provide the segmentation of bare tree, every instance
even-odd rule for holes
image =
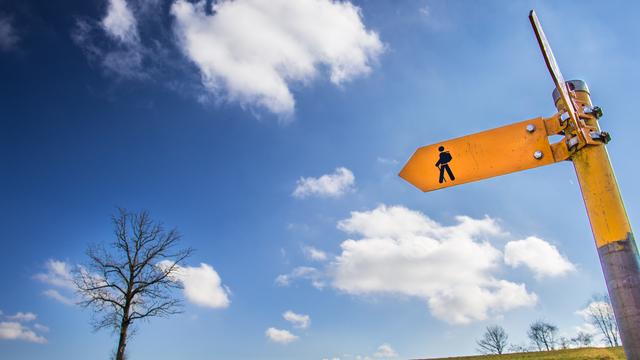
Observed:
[[[602,295],[595,295],[586,309],[589,321],[598,329],[609,346],[620,346],[620,337],[610,300],[608,295]]]
[[[181,301],[175,298],[173,289],[180,287],[175,277],[183,262],[192,252],[191,248],[181,249],[176,248],[181,236],[176,230],[165,231],[161,223],[152,221],[147,211],[131,214],[120,208],[118,215],[112,217],[115,239],[107,248],[101,245],[90,247],[87,252],[89,259],[88,265],[79,269],[75,274],[74,281],[82,300],[81,305],[90,308],[94,311],[94,326],[96,330],[107,328],[112,329],[119,337],[118,345],[115,356],[115,360],[123,360],[128,338],[133,331],[132,324],[138,320],[147,320],[152,317],[173,315],[180,312]]]
[[[560,336],[558,340],[558,343],[561,349],[567,349],[569,348],[571,344],[571,340],[568,338],[564,336]]]
[[[511,353],[523,353],[531,351],[531,348],[525,344],[512,344],[508,347],[507,351]]]
[[[506,348],[507,344],[508,336],[504,328],[498,325],[493,326],[488,326],[485,331],[481,339],[477,340],[476,342],[478,346],[478,351],[485,354],[502,354]]]
[[[590,345],[593,341],[593,335],[581,331],[577,333],[576,337],[572,338],[571,341],[576,347],[586,347]]]
[[[547,351],[554,350],[557,342],[556,336],[558,329],[555,325],[550,324],[540,320],[539,320],[531,324],[527,334],[529,338],[537,347],[541,351],[545,350]]]

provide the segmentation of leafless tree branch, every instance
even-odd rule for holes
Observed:
[[[591,300],[591,302],[587,308],[587,313],[590,321],[600,332],[608,346],[619,346],[620,342],[620,337],[610,300],[608,295],[603,294],[599,295],[594,295]]]
[[[487,327],[481,339],[477,340],[476,342],[479,348],[478,349],[481,353],[488,354],[502,354],[505,350],[507,346],[508,342],[508,336],[506,332],[503,327],[496,325]]]
[[[530,339],[537,347],[541,351],[545,350],[547,351],[554,350],[557,342],[557,338],[556,337],[558,329],[557,326],[539,320],[531,324],[527,334]]]

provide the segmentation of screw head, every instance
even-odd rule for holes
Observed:
[[[528,124],[526,127],[527,132],[531,133],[535,131],[536,128],[534,124]]]
[[[538,160],[542,159],[543,155],[543,152],[538,150],[536,150],[533,155],[534,158]]]

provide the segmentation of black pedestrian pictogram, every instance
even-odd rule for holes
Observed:
[[[439,168],[440,172],[439,179],[439,183],[445,182],[445,171],[446,171],[451,181],[455,180],[455,177],[450,167],[449,168],[449,163],[452,159],[451,155],[448,151],[444,151],[445,149],[442,145],[438,149],[440,153],[439,155],[439,159],[436,163],[435,166]]]

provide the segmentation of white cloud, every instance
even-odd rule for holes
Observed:
[[[36,314],[29,312],[19,312],[14,315],[4,317],[9,321],[0,321],[0,340],[21,340],[29,342],[38,343],[42,344],[47,342],[46,338],[38,334],[25,323],[31,322],[38,318]],[[32,327],[37,331],[42,332],[48,332],[49,329],[45,326],[40,324],[36,324]],[[0,316],[3,314],[0,310]]]
[[[38,343],[42,344],[47,342],[46,338],[43,337],[37,334],[32,330],[25,326],[17,322],[0,322],[0,339],[9,340],[21,340],[29,342]]]
[[[606,314],[612,314],[613,312],[612,308],[607,302],[601,301],[592,301],[583,309],[578,310],[574,313],[581,317],[586,321],[590,320],[591,316],[590,314],[601,314],[599,313]]]
[[[317,77],[322,68],[328,69],[331,82],[339,85],[356,77],[368,74],[371,70],[370,64],[383,52],[383,46],[376,33],[366,29],[359,9],[348,1],[316,0],[243,0],[212,2],[211,15],[207,14],[207,1],[201,0],[194,3],[183,0],[177,0],[172,6],[171,11],[175,18],[175,31],[185,55],[199,67],[204,86],[213,93],[226,95],[228,99],[246,105],[258,105],[272,112],[286,117],[294,112],[295,101],[289,86],[293,83],[308,83]]]
[[[299,337],[286,330],[278,329],[271,327],[266,330],[265,334],[270,341],[282,344],[287,344],[294,341]]]
[[[138,42],[137,22],[133,13],[125,0],[109,0],[108,8],[106,16],[102,20],[101,24],[106,33],[111,37],[122,43],[133,44]]]
[[[468,323],[472,321],[487,319],[489,315],[520,307],[534,305],[538,299],[535,294],[527,292],[525,285],[497,279],[495,273],[501,265],[502,253],[483,239],[501,234],[502,230],[492,218],[476,219],[463,216],[456,217],[457,225],[443,226],[421,213],[399,206],[381,205],[372,211],[352,212],[350,218],[339,222],[338,228],[362,238],[345,240],[341,245],[342,252],[331,264],[328,271],[334,287],[347,293],[359,295],[374,294],[397,294],[417,297],[425,300],[433,316],[450,323]]]
[[[306,256],[310,259],[314,261],[326,261],[328,257],[327,258],[327,254],[323,251],[311,246],[308,246],[304,248],[304,252]]]
[[[0,14],[0,50],[4,51],[8,51],[14,49],[20,39],[13,24],[13,20],[11,17]]]
[[[574,329],[576,333],[582,332],[588,334],[592,335],[595,339],[600,334],[599,330],[592,324],[588,322],[585,322],[585,323],[575,326]]]
[[[83,19],[79,19],[72,34],[73,41],[83,49],[90,60],[98,62],[107,72],[125,78],[141,79],[148,77],[148,69],[144,66],[145,56],[151,52],[144,46],[140,40],[136,16],[130,5],[124,0],[108,0],[107,12],[99,22]],[[155,60],[160,60],[157,55]]]
[[[104,53],[102,60],[102,65],[106,70],[110,72],[126,78],[143,78],[147,76],[147,74],[143,68],[143,59],[144,57],[141,49],[133,48],[129,48],[121,50],[116,50]]]
[[[52,289],[48,289],[43,292],[44,295],[57,301],[66,305],[73,305],[77,302],[76,301],[69,297],[61,294],[58,290]]]
[[[36,320],[37,316],[33,313],[29,312],[25,313],[21,312],[19,312],[14,315],[8,316],[6,318],[12,321],[25,322],[30,322]]]
[[[384,359],[398,357],[398,355],[396,351],[388,344],[383,344],[378,347],[378,348],[376,352],[373,356],[377,358],[386,358]]]
[[[69,293],[75,292],[76,287],[73,281],[73,277],[70,264],[60,260],[50,259],[45,264],[45,272],[34,275],[35,279],[58,288],[64,292]],[[73,300],[75,295],[64,295],[57,289],[47,289],[42,293],[46,296],[67,305],[74,305],[77,301]]]
[[[505,263],[515,268],[521,265],[525,266],[532,270],[537,278],[552,277],[562,276],[575,270],[575,266],[565,257],[561,255],[555,246],[543,240],[536,237],[529,237],[523,240],[511,241],[506,244],[505,249]]]
[[[320,271],[316,268],[303,266],[304,267],[298,267],[288,274],[282,274],[277,277],[275,281],[277,285],[282,286],[289,286],[291,282],[298,279],[302,279],[309,280],[314,287],[318,289],[324,288],[326,284],[324,279],[325,275]]]
[[[307,178],[302,177],[297,181],[297,185],[292,195],[297,198],[305,198],[314,195],[324,197],[332,197],[337,198],[352,190],[355,182],[355,176],[348,168],[340,167],[335,170],[335,173],[323,175],[318,178],[309,177]]]
[[[213,267],[202,262],[199,267],[192,267],[186,266],[182,267],[178,267],[175,275],[176,279],[182,283],[184,288],[184,294],[187,300],[198,305],[213,308],[225,308],[230,305],[229,294],[229,290],[222,286],[222,282],[220,277]],[[157,264],[161,266],[168,263],[166,260]]]
[[[380,163],[386,165],[396,165],[399,163],[398,160],[389,158],[379,157],[378,156],[377,161]]]
[[[35,325],[34,323],[34,329],[40,332],[49,332],[50,329],[46,326],[41,324],[36,323]]]
[[[287,321],[292,323],[294,327],[304,329],[308,328],[310,324],[310,319],[309,315],[301,314],[294,313],[294,312],[290,310],[283,313],[283,318]]]
[[[71,271],[71,265],[63,261],[51,259],[45,263],[46,273],[39,273],[34,276],[39,281],[58,287],[75,290],[75,286],[73,282],[73,277]]]

